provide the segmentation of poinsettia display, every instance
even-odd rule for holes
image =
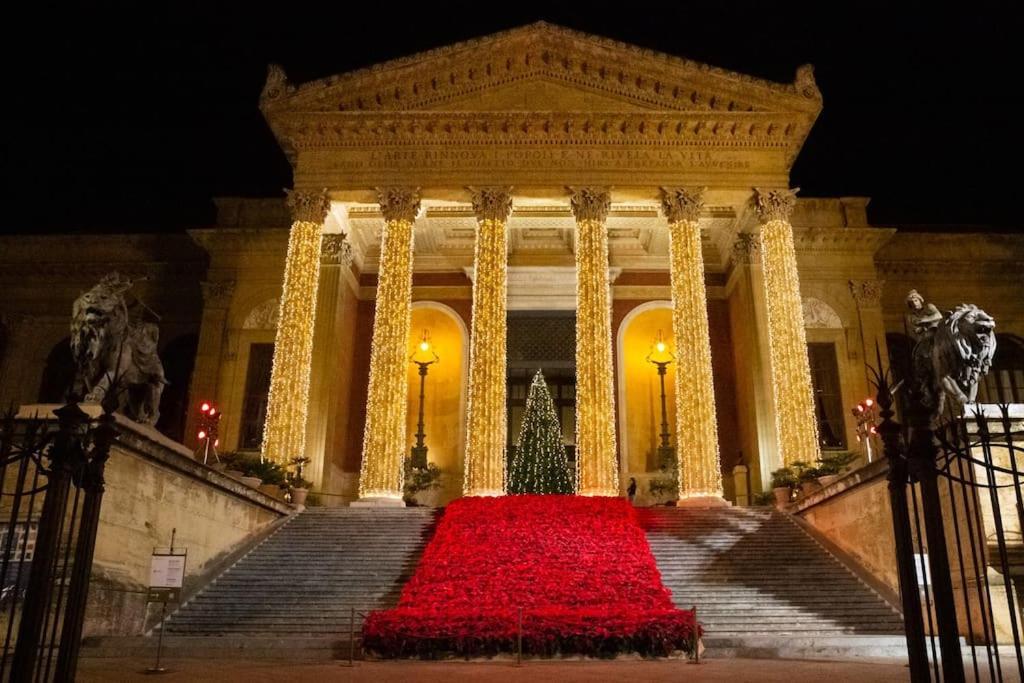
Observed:
[[[521,607],[523,653],[541,655],[613,656],[623,651],[662,657],[680,651],[689,652],[699,630],[692,612],[675,608],[661,578],[634,508],[624,499],[551,495],[523,495],[494,498],[470,497],[457,500],[448,507],[411,580],[404,586],[397,609],[370,613],[363,627],[363,641],[365,649],[386,657],[484,656],[516,650]]]

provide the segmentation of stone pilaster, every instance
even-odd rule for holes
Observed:
[[[204,400],[218,401],[219,380],[223,361],[225,338],[229,310],[235,288],[235,282],[231,280],[214,280],[201,283],[203,299],[203,310],[195,361],[188,394],[184,440],[186,444],[193,446],[197,444],[197,430],[198,404]]]
[[[769,341],[778,438],[782,462],[787,465],[796,461],[814,462],[820,454],[803,316],[800,288],[792,226],[789,221],[796,202],[796,190],[758,189],[755,193],[755,204],[761,223],[761,253],[767,304]]]
[[[750,464],[751,483],[754,491],[761,491],[768,486],[770,473],[781,466],[771,375],[771,358],[768,339],[767,302],[762,268],[760,235],[756,233],[738,233],[731,252],[733,271],[731,277],[732,285],[729,295],[729,312],[740,426],[741,448],[746,462]]]
[[[360,500],[365,503],[386,503],[401,504],[404,481],[404,463],[406,444],[407,376],[407,350],[411,320],[411,305],[414,237],[413,226],[420,207],[419,189],[393,188],[378,188],[378,199],[385,222],[382,239],[376,298],[371,354],[367,408],[359,486]]]
[[[703,202],[703,188],[661,188],[662,207],[669,224],[670,248],[670,267],[673,313],[673,331],[676,362],[676,453],[679,475],[679,500],[706,496],[721,498],[723,493],[718,441],[703,255],[700,229],[698,221]]]
[[[478,223],[475,245],[472,321],[469,378],[469,393],[464,483],[463,488],[465,495],[503,495],[505,488],[507,421],[506,393],[507,281],[507,221],[512,209],[511,188],[504,187],[470,188],[473,207]]]
[[[610,193],[606,188],[584,187],[571,189],[571,205],[577,224],[576,258],[577,276],[577,311],[576,362],[577,366],[576,417],[577,493],[584,495],[619,495],[613,378],[608,240],[605,223],[610,207]]]
[[[337,380],[340,355],[338,349],[344,343],[340,326],[339,302],[345,271],[351,262],[351,247],[344,234],[323,234],[321,241],[320,272],[311,369],[309,410],[307,420],[305,455],[311,460],[302,472],[304,477],[313,483],[314,490],[322,489],[329,429],[328,424],[332,417],[338,394],[342,388]]]
[[[319,280],[322,226],[331,205],[326,190],[314,192],[293,190],[288,192],[286,202],[293,216],[286,258],[280,308],[262,448],[262,457],[286,464],[290,459],[304,455],[308,412],[309,388]]]

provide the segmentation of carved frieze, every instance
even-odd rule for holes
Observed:
[[[706,188],[694,188],[676,187],[668,188],[662,187],[660,191],[663,212],[670,223],[674,223],[682,221],[694,222],[698,221],[704,202],[703,195]]]
[[[265,301],[254,307],[245,318],[242,327],[247,330],[267,330],[276,329],[278,325],[280,309],[280,304],[278,299],[274,298]]]

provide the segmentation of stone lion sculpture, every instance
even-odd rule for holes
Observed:
[[[76,374],[71,393],[87,402],[113,402],[116,410],[139,423],[154,424],[159,416],[159,403],[166,381],[162,363],[157,353],[159,330],[155,324],[131,319],[124,294],[134,283],[114,272],[107,275],[94,287],[80,296],[73,304],[70,344],[76,367]]]
[[[965,405],[976,401],[979,381],[990,370],[996,346],[995,321],[990,315],[973,304],[961,304],[937,319],[935,307],[930,305],[921,306],[919,301],[910,301],[915,292],[908,299],[911,310],[922,311],[915,329],[918,339],[914,351],[914,373],[920,387],[922,402],[938,416],[944,411],[946,398],[952,399],[955,408],[961,410]]]

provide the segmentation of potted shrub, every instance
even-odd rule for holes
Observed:
[[[405,463],[405,473],[403,499],[408,506],[419,506],[420,504],[416,499],[416,495],[421,492],[440,488],[441,470],[433,463],[428,463],[425,468],[413,467],[411,458],[406,458]]]
[[[805,497],[810,495],[821,487],[817,479],[821,471],[815,466],[805,462],[795,462],[791,464],[795,471],[799,487],[802,494]]]
[[[242,456],[235,452],[230,452],[220,456],[220,465],[224,466],[220,469],[225,475],[240,481],[244,474],[243,467],[240,463]],[[216,466],[214,469],[218,469]]]
[[[663,476],[654,478],[648,480],[648,490],[651,497],[652,504],[670,504],[678,497],[678,487],[677,478],[670,476]]]
[[[788,467],[783,467],[771,473],[771,485],[777,507],[782,508],[791,501],[793,488],[798,484],[796,475],[792,468]]]
[[[300,512],[304,510],[309,488],[313,483],[303,478],[303,467],[311,460],[307,457],[297,457],[290,460],[290,465],[294,471],[289,475],[288,482],[289,492],[292,504]]]
[[[818,480],[822,487],[830,485],[840,478],[848,469],[850,464],[858,457],[853,453],[846,451],[839,451],[823,456],[820,460],[817,469],[819,473]]]
[[[279,498],[283,497],[281,487],[287,484],[285,469],[278,463],[267,460],[261,458],[250,461],[247,473],[249,476],[258,477],[262,481],[262,485],[258,486],[259,491],[271,496]]]

